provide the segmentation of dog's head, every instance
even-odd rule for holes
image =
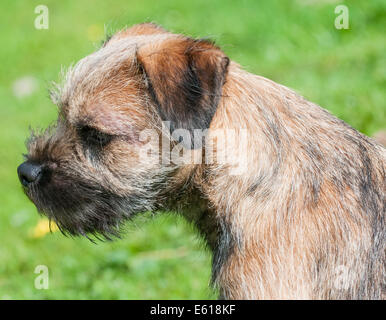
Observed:
[[[154,209],[162,202],[161,195],[167,187],[176,168],[171,162],[162,160],[160,145],[162,140],[174,143],[170,133],[177,129],[183,129],[191,132],[195,129],[205,130],[209,127],[220,99],[229,60],[218,48],[208,41],[192,39],[170,33],[152,24],[141,24],[117,33],[97,51],[83,59],[67,72],[63,83],[51,94],[60,111],[56,124],[42,133],[32,135],[27,144],[28,150],[25,162],[18,167],[18,174],[26,194],[40,211],[56,222],[62,231],[75,235],[92,233],[108,236],[117,232],[120,223],[134,214]]]

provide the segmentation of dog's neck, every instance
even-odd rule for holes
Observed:
[[[182,216],[190,223],[197,227],[200,234],[203,238],[210,249],[214,251],[216,247],[219,230],[214,210],[212,210],[209,201],[201,187],[202,177],[202,167],[198,165],[191,165],[179,169],[174,172],[172,179],[174,182],[161,197],[166,200],[162,202],[163,204],[161,209],[178,213]]]

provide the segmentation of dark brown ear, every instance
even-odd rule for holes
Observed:
[[[137,59],[144,71],[149,92],[157,107],[162,120],[170,122],[171,133],[176,129],[188,129],[192,135],[194,129],[208,129],[214,115],[222,93],[222,88],[226,77],[229,60],[221,50],[208,41],[178,37],[165,40],[159,43],[145,45],[139,48],[137,54]]]

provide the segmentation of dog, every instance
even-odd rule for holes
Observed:
[[[50,96],[59,109],[57,123],[43,132],[32,133],[27,143],[26,161],[18,167],[18,175],[26,194],[41,212],[54,221],[65,234],[112,239],[118,235],[122,223],[143,212],[166,210],[177,212],[195,225],[213,253],[212,270],[212,285],[219,290],[220,299],[385,299],[385,258],[386,246],[385,211],[385,148],[289,89],[272,81],[245,71],[212,42],[174,34],[154,24],[144,23],[117,32],[105,42],[99,50],[81,60],[67,72],[62,83],[54,86]]]

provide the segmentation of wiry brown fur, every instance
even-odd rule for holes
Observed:
[[[56,221],[62,230],[71,234],[101,234],[107,237],[118,232],[120,223],[138,212],[161,209],[175,210],[197,225],[213,253],[213,284],[219,287],[223,299],[385,299],[385,260],[386,242],[385,219],[385,149],[316,105],[304,99],[286,87],[247,72],[226,57],[219,48],[207,41],[192,39],[170,33],[153,24],[142,24],[117,33],[98,51],[82,60],[68,72],[64,82],[52,95],[61,110],[56,127],[30,139],[27,159],[44,167],[44,175],[41,182],[26,189],[27,194],[40,210]],[[137,150],[143,144],[138,133],[145,128],[154,128],[172,144],[176,143],[162,125],[161,120],[171,120],[171,128],[210,129],[204,149],[193,147],[189,152],[200,158],[204,156],[216,129],[246,129],[248,133],[246,148],[241,154],[246,170],[237,175],[231,174],[233,163],[166,164],[139,157]],[[234,154],[234,145],[214,146],[214,153]]]

